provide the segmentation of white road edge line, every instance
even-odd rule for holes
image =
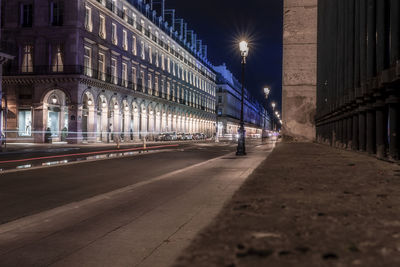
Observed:
[[[91,162],[110,160],[117,159],[127,158],[131,157],[135,157],[146,154],[155,154],[165,152],[169,152],[174,151],[179,149],[180,148],[177,148],[173,149],[167,149],[153,150],[149,150],[146,152],[138,153],[138,151],[133,151],[138,154],[120,156],[108,158],[92,159],[87,160],[75,161],[64,163],[57,164],[53,165],[48,165],[31,167],[27,168],[13,169],[2,171],[0,171],[0,176],[3,174],[28,171],[42,169],[47,168],[51,168],[79,164]],[[130,153],[128,152],[115,152],[113,153],[99,154],[100,156],[102,155],[120,153]],[[86,156],[89,157],[91,156]]]
[[[68,204],[52,209],[45,211],[29,216],[25,217],[0,225],[0,234],[15,230],[19,228],[23,228],[26,226],[43,222],[48,218],[69,211],[71,211],[96,202],[109,199],[119,194],[124,193],[149,184],[175,176],[175,175],[189,170],[209,163],[227,156],[231,154],[234,155],[234,151],[221,156],[202,162],[189,166],[183,169],[177,170],[154,178],[146,181],[139,182],[135,184],[131,185],[106,193],[102,194],[83,200],[76,202],[72,202]]]

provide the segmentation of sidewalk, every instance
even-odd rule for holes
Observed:
[[[196,238],[175,263],[175,266],[290,266],[400,266],[400,166],[377,160],[362,154],[334,149],[323,145],[303,143],[280,143],[267,160],[263,162],[241,188],[237,192],[214,221],[201,233]]]

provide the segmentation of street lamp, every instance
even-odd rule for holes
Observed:
[[[244,118],[244,82],[245,70],[246,58],[248,55],[249,50],[248,43],[245,41],[241,41],[239,44],[240,51],[242,59],[242,80],[241,101],[241,112],[240,123],[239,134],[237,150],[236,155],[240,156],[242,155],[246,155],[245,146],[245,139]]]
[[[267,108],[265,108],[264,115],[263,124],[263,128],[262,132],[261,139],[262,140],[264,136],[265,128],[267,113]],[[270,88],[266,87],[264,88],[264,92],[266,99],[267,101],[270,93]]]
[[[275,121],[273,116],[271,116],[272,128],[273,131],[275,131]],[[275,111],[276,103],[274,102],[271,103],[271,105],[273,110],[273,114]]]

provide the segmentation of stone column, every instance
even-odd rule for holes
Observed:
[[[302,140],[307,140],[311,141],[315,139],[315,133],[314,116],[316,108],[316,80],[317,38],[317,0],[299,1],[284,0],[284,22],[283,45],[283,95],[282,99],[283,111],[283,135]]]
[[[68,143],[73,144],[81,143],[83,139],[82,134],[82,108],[79,108],[76,104],[72,104],[68,106],[68,113],[69,117],[68,124],[68,135],[67,139]]]
[[[123,128],[124,134],[124,140],[125,142],[129,142],[131,138],[130,136],[131,124],[131,114],[129,110],[125,110],[124,113],[124,130]]]

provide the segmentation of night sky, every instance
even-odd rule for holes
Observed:
[[[271,86],[272,92],[268,102],[276,101],[280,107],[281,97],[282,75],[282,28],[283,0],[188,0],[166,0],[166,9],[176,9],[177,17],[183,18],[188,24],[188,28],[192,28],[208,47],[208,57],[212,64],[219,65],[225,62],[234,75],[240,80],[241,76],[240,57],[238,42],[243,38],[250,40],[250,50],[246,70],[246,80],[245,84],[254,97],[262,101],[264,98],[262,90],[265,86]]]

